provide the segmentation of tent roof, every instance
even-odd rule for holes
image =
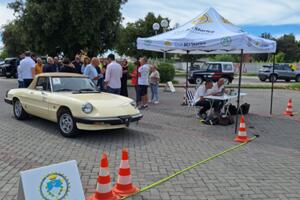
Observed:
[[[213,8],[210,8],[200,15],[181,26],[173,30],[154,36],[146,38],[137,38],[137,48],[147,50],[174,53],[187,53],[188,50],[190,54],[225,54],[223,53],[238,54],[243,49],[245,53],[272,53],[276,51],[276,43],[275,41],[262,38],[248,34],[238,27],[234,25],[222,16]]]

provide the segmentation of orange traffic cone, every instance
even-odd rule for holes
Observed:
[[[292,99],[289,99],[288,102],[286,110],[283,114],[286,116],[293,116],[294,115],[293,112]]]
[[[113,191],[120,196],[125,197],[135,193],[139,191],[139,189],[135,186],[132,183],[132,181],[130,169],[128,157],[128,151],[127,149],[123,149],[122,152],[122,157],[120,166],[119,171],[119,173],[116,185],[113,187]]]
[[[242,115],[240,119],[240,126],[238,134],[235,139],[234,141],[239,142],[246,142],[250,141],[250,139],[247,135],[246,129],[244,116]]]
[[[97,181],[97,185],[95,194],[92,195],[87,198],[87,200],[116,200],[120,199],[112,190],[108,165],[108,161],[107,156],[105,153],[103,153],[100,165],[100,170]]]

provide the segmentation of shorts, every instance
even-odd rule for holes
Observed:
[[[142,96],[146,96],[147,95],[147,91],[148,87],[147,85],[141,85],[137,86],[139,87],[139,94],[142,98]]]

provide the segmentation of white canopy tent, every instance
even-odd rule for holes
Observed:
[[[183,25],[171,31],[147,38],[137,38],[137,48],[139,49],[162,52],[185,54],[241,54],[241,58],[239,78],[238,97],[237,105],[239,108],[240,98],[240,91],[243,53],[251,54],[262,53],[275,53],[276,49],[276,41],[266,39],[251,35],[245,32],[220,15],[214,8],[210,8],[195,18],[189,21]],[[187,64],[187,74],[188,72],[188,62]],[[236,132],[237,130],[237,122],[236,124]]]

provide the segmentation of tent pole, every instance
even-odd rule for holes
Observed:
[[[185,91],[186,97],[187,98],[188,84],[188,70],[189,72],[188,65],[188,60],[189,50],[187,50],[187,56],[186,60],[187,58],[186,69],[186,82],[185,87],[186,87]]]
[[[237,111],[239,111],[240,105],[240,95],[241,81],[242,73],[243,57],[243,49],[241,49],[240,62],[239,75],[238,90],[237,105]],[[236,117],[235,130],[235,134],[237,134],[238,124],[238,118],[239,116],[237,112]]]
[[[273,97],[274,83],[274,79],[272,79],[271,91],[271,95],[270,110],[270,117],[272,115],[273,101]],[[273,65],[272,74],[274,74],[275,64],[276,60],[275,62],[275,52],[273,55]]]

